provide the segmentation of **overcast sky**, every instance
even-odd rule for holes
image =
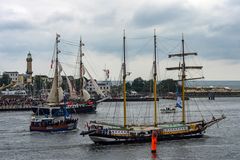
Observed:
[[[126,29],[127,57],[127,70],[133,73],[127,79],[133,79],[140,76],[146,79],[150,78],[153,54],[153,31],[155,28],[157,33],[158,55],[159,77],[162,79],[173,76],[173,73],[166,73],[164,68],[179,64],[173,62],[166,57],[169,52],[180,52],[181,33],[184,33],[186,44],[186,51],[197,51],[200,56],[188,59],[194,64],[203,65],[203,72],[197,73],[196,71],[189,73],[189,76],[204,74],[204,77],[208,80],[240,80],[240,0],[137,0],[91,0],[87,1],[79,0],[10,0],[0,0],[0,71],[18,71],[22,73],[26,71],[26,65],[25,61],[28,51],[32,52],[33,62],[33,70],[34,74],[44,74],[50,76],[50,67],[55,37],[58,32],[61,36],[60,49],[63,51],[60,56],[60,60],[63,64],[64,69],[67,74],[71,75],[75,74],[74,67],[76,60],[77,47],[72,45],[66,45],[67,40],[78,44],[80,35],[86,45],[83,49],[85,53],[84,62],[86,66],[94,78],[100,79],[104,79],[103,69],[106,68],[110,69],[110,76],[112,80],[117,80],[119,76],[122,58],[122,41],[123,29]]]

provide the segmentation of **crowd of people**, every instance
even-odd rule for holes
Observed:
[[[0,99],[0,106],[16,106],[14,105],[21,106],[31,106],[35,104],[36,103],[32,98],[26,97],[16,97],[12,98],[8,97],[9,98],[5,97],[6,98],[2,97]]]

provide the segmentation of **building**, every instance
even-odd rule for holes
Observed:
[[[111,83],[106,81],[98,82],[95,80],[94,80],[98,86],[101,92],[105,95],[109,95],[111,90]],[[87,81],[86,88],[87,91],[92,94],[92,93],[96,93],[97,91],[96,87],[94,86],[97,86],[93,84],[92,81]]]
[[[111,90],[111,86],[109,82],[103,81],[104,82],[99,82],[97,83],[99,87],[99,88],[103,93],[105,95],[109,95]]]
[[[8,71],[10,72],[6,71],[2,73],[8,75],[12,82],[17,82],[18,81],[18,77],[19,73],[16,71]]]
[[[18,74],[18,78],[17,83],[19,86],[24,86],[24,85],[26,82],[26,75],[24,74]]]

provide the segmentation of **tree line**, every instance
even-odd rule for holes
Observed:
[[[149,94],[153,93],[153,80],[144,80],[140,77],[136,78],[130,82],[129,80],[126,84],[127,92],[128,95],[129,93],[130,95],[131,91],[135,91],[139,94],[146,95],[151,95]],[[176,88],[177,82],[172,79],[165,79],[167,80],[163,80],[157,83],[157,90],[158,94],[165,94],[168,92],[176,92]],[[51,87],[51,81],[46,80],[45,82],[41,77],[36,75],[35,77],[34,75],[33,86],[35,94],[40,94],[40,90],[44,88],[45,89],[50,89]],[[122,85],[116,85],[111,87],[111,92],[112,96],[120,96],[122,93]],[[6,84],[5,85],[12,83],[11,82],[11,80],[8,75],[4,74],[3,75],[0,79],[0,85]],[[65,76],[62,76],[63,81],[62,86],[63,90],[68,90],[68,88],[67,81]],[[73,76],[72,78],[73,80],[77,91],[79,88],[80,80],[78,79],[73,79]]]
[[[139,94],[144,95],[151,95],[149,94],[153,93],[153,80],[144,80],[140,77],[138,77],[131,82],[127,82],[126,84],[127,92],[128,95],[131,94],[131,91],[135,91]],[[176,90],[177,82],[172,79],[167,79],[165,80],[164,80],[157,82],[157,90],[158,94],[165,94],[169,92],[176,92]],[[120,85],[116,86],[112,86],[111,91],[113,96],[119,96],[119,93],[121,96],[122,86]]]

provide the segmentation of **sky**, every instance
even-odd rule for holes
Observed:
[[[183,32],[186,45],[186,51],[199,53],[197,57],[190,58],[185,64],[195,64],[203,66],[203,71],[188,72],[189,77],[200,76],[204,75],[206,80],[240,80],[240,21],[239,17],[240,13],[240,0],[234,0],[133,0],[93,0],[89,1],[77,0],[20,0],[0,0],[0,72],[7,71],[17,71],[21,73],[26,72],[26,57],[28,52],[31,52],[33,59],[33,71],[35,75],[39,74],[51,76],[52,73],[50,68],[56,33],[61,35],[59,46],[61,52],[59,57],[65,71],[69,75],[74,75],[76,72],[76,57],[78,50],[77,46],[81,36],[85,45],[83,49],[85,55],[83,60],[85,65],[94,78],[101,80],[105,79],[103,69],[106,68],[110,70],[110,76],[111,80],[119,80],[119,76],[123,57],[123,30],[125,29],[126,38],[127,70],[132,74],[127,78],[131,80],[141,76],[145,79],[150,79],[151,75],[153,56],[153,32],[156,28],[157,42],[157,50],[158,72],[159,79],[164,79],[174,77],[178,73],[167,73],[164,68],[179,65],[176,58],[174,61],[168,58],[169,53],[181,52],[181,37]]]

